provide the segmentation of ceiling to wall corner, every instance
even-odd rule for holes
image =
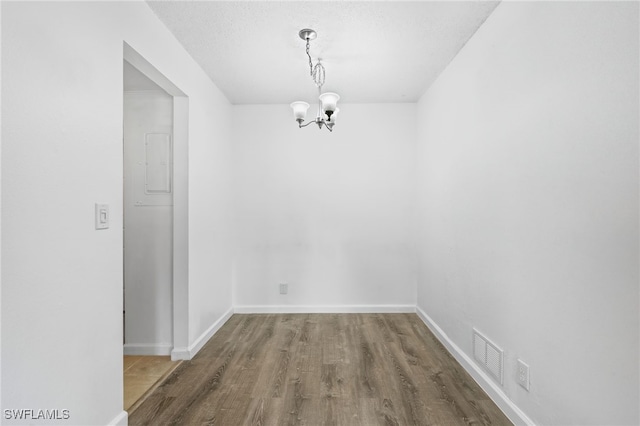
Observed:
[[[148,1],[148,5],[233,104],[282,104],[301,99],[310,100],[318,94],[310,76],[304,41],[297,36],[300,29],[311,28],[317,31],[318,38],[311,42],[311,54],[314,60],[321,57],[326,69],[326,82],[322,91],[335,91],[342,96],[341,102],[354,103],[416,102],[496,7],[499,2],[485,1],[358,1],[354,2],[338,1]]]

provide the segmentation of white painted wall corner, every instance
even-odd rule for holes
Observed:
[[[230,318],[234,314],[234,309],[232,306],[188,347],[180,347],[174,348],[171,352],[171,360],[188,360],[192,359],[209,340]]]

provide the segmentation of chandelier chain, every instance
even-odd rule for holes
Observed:
[[[310,50],[310,45],[309,38],[307,38],[306,41],[306,53],[308,57],[309,61],[310,72],[310,76],[314,77],[313,76],[313,65],[311,57],[309,52]]]
[[[326,72],[324,67],[319,60],[314,67],[310,52],[310,45],[309,38],[306,38],[306,53],[309,60],[310,74],[313,80],[317,87],[321,89],[325,81]]]

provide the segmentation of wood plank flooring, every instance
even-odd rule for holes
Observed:
[[[191,361],[183,362],[129,417],[129,425],[345,425],[508,425],[512,424],[464,370],[448,353],[415,314],[299,314],[241,315],[235,314]]]
[[[180,363],[180,361],[171,361],[170,356],[134,356],[126,355],[123,357],[124,409],[130,412],[136,409],[140,402],[153,390],[157,383],[161,381],[173,371]]]

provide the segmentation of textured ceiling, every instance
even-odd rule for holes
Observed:
[[[310,76],[304,41],[297,36],[300,29],[311,28],[317,31],[318,38],[311,42],[311,55],[314,61],[321,57],[326,70],[326,81],[322,91],[335,91],[341,95],[341,102],[359,103],[414,102],[421,96],[494,9],[499,2],[477,1],[419,1],[407,2],[389,1],[327,2],[306,1],[286,2],[258,1],[147,1],[151,8],[233,104],[268,104],[317,99],[317,90]]]

